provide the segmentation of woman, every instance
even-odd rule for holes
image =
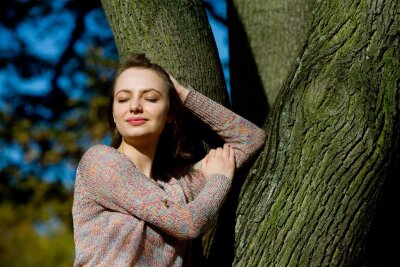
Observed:
[[[214,217],[222,204],[231,184],[235,169],[239,167],[261,148],[265,140],[265,133],[256,126],[190,88],[185,88],[159,66],[150,62],[144,55],[137,55],[121,64],[115,75],[115,79],[110,98],[110,121],[113,134],[113,147],[97,145],[89,149],[82,158],[78,166],[75,185],[73,209],[74,233],[76,255],[74,266],[180,266],[188,264],[190,255],[190,240],[195,238],[203,232]],[[187,156],[182,146],[182,133],[178,133],[181,108],[186,108],[207,124],[226,141],[222,148],[213,149],[200,161],[191,166],[175,167],[179,160]]]

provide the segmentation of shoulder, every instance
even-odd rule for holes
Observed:
[[[101,157],[109,154],[113,154],[115,153],[114,151],[115,149],[109,146],[101,144],[99,144],[91,147],[86,151],[82,157],[82,160],[80,161],[84,160],[97,159]]]
[[[95,165],[100,168],[109,165],[109,164],[117,159],[119,152],[115,149],[112,147],[106,145],[100,144],[91,147],[85,152],[80,161],[79,164],[78,168],[80,168],[81,169],[90,165]]]
[[[98,155],[108,154],[109,153],[113,153],[116,149],[113,148],[109,146],[101,144],[98,144],[91,147],[87,150],[83,156],[84,157]]]

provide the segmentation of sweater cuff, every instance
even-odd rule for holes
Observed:
[[[220,198],[224,199],[231,186],[232,182],[232,179],[231,179],[226,176],[222,174],[214,174],[207,178],[207,181],[205,187],[211,186],[209,187],[214,188],[215,192],[214,195],[218,195]]]
[[[191,103],[193,101],[192,99],[194,96],[196,91],[189,85],[189,86],[184,87],[189,90],[189,92],[184,102],[183,103],[184,106],[187,107],[191,105],[187,103]]]

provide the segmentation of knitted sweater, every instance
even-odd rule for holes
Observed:
[[[74,227],[75,253],[75,266],[182,266],[191,240],[202,233],[217,213],[231,185],[231,179],[221,174],[215,174],[206,179],[201,173],[201,161],[189,167],[182,167],[161,180],[154,180],[144,175],[126,155],[111,147],[103,145],[96,145],[89,149],[82,158],[77,169],[72,210]],[[186,108],[206,123],[234,148],[236,164],[238,168],[262,147],[265,140],[265,134],[263,130],[217,103],[191,89],[184,104]]]

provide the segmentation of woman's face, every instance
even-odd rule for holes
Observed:
[[[121,73],[116,81],[114,90],[113,117],[117,128],[122,137],[128,142],[134,144],[142,144],[151,142],[156,145],[166,123],[170,121],[169,112],[169,100],[168,91],[165,83],[159,75],[154,71],[149,69],[137,68],[129,68]]]

